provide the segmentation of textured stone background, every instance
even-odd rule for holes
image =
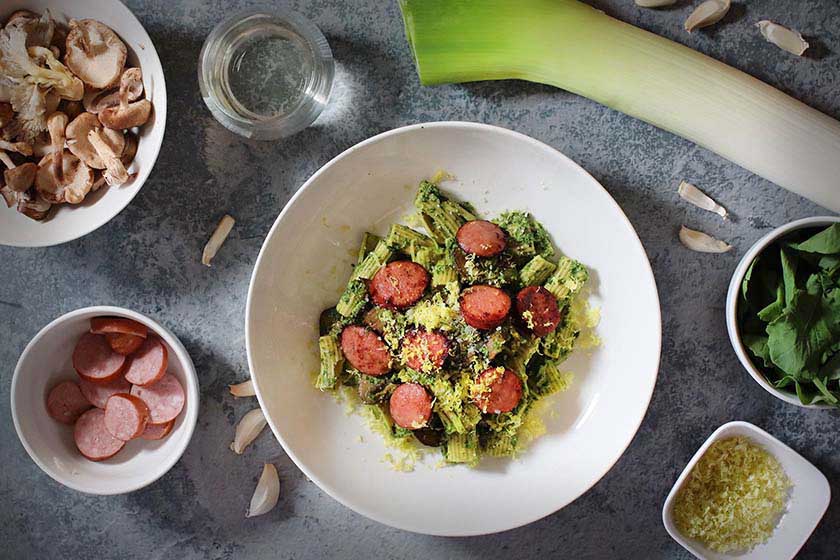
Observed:
[[[0,440],[4,464],[0,472],[0,558],[31,558],[441,558],[688,558],[661,526],[660,511],[666,493],[690,456],[714,428],[731,419],[747,419],[770,431],[812,460],[828,477],[838,494],[840,419],[835,412],[806,411],[777,401],[758,387],[741,368],[727,340],[723,313],[726,285],[741,254],[771,227],[825,211],[683,140],[568,93],[529,83],[505,82],[420,88],[405,42],[396,3],[390,0],[311,0],[277,1],[310,17],[327,35],[337,62],[337,83],[329,110],[315,126],[284,142],[252,143],[231,135],[213,120],[199,97],[195,67],[202,41],[214,24],[230,11],[251,6],[251,2],[132,0],[128,3],[152,37],[165,67],[170,107],[166,138],[155,171],[134,202],[106,226],[76,242],[45,249],[0,249]],[[250,273],[265,234],[288,199],[310,174],[343,150],[372,135],[405,124],[446,119],[492,123],[526,133],[561,150],[586,168],[610,191],[634,224],[650,256],[660,291],[664,325],[664,354],[652,406],[633,444],[609,474],[588,493],[560,512],[519,530],[482,538],[448,539],[409,534],[372,523],[335,502],[302,476],[267,430],[242,458],[227,451],[235,422],[252,404],[225,396],[225,385],[248,376],[244,339],[244,307]],[[31,462],[15,436],[9,410],[9,388],[14,365],[26,342],[47,322],[66,311],[93,304],[123,305],[151,315],[173,330],[187,346],[199,370],[202,398],[198,429],[183,459],[157,484],[129,495],[101,498],[79,494],[54,483]],[[711,32],[688,35],[679,28],[690,9],[686,1],[667,11],[643,11],[628,0],[593,1],[611,14],[684,43],[745,70],[840,118],[840,5],[834,0],[755,0],[737,3],[724,23]],[[764,17],[794,26],[813,39],[815,58],[797,59],[764,43],[751,25]],[[274,461],[283,479],[282,502],[270,515],[246,521],[243,514],[263,461]],[[681,178],[699,183],[738,217],[728,223],[679,202],[674,189]],[[681,223],[701,228],[732,242],[736,250],[724,257],[688,253],[675,239]],[[840,504],[836,499],[800,557],[836,559]],[[228,211],[238,224],[210,270],[199,265],[200,250],[221,214]]]

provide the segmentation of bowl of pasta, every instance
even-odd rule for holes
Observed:
[[[559,510],[591,487],[612,467],[631,442],[647,410],[658,371],[661,342],[661,319],[656,287],[645,252],[629,221],[606,191],[579,166],[549,146],[510,130],[475,123],[445,122],[409,126],[381,134],[348,149],[314,174],[293,197],[268,234],[252,274],[246,313],[246,339],[249,364],[259,401],[274,435],[302,471],[332,497],[361,514],[388,525],[420,533],[457,536],[493,533],[521,526]]]

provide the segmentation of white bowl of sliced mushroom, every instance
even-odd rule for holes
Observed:
[[[0,7],[0,142],[0,193],[5,204],[0,203],[0,244],[15,246],[50,246],[76,239],[102,226],[122,210],[138,192],[151,172],[163,139],[166,116],[166,94],[163,70],[151,40],[135,16],[119,0],[10,0]]]

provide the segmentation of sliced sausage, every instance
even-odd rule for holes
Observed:
[[[90,320],[91,325],[90,332],[94,334],[107,334],[111,333],[124,334],[129,334],[143,338],[147,338],[148,328],[144,325],[136,321],[130,319],[118,317],[97,317]]]
[[[146,339],[142,337],[130,334],[118,333],[107,333],[105,336],[108,343],[113,350],[119,354],[124,355],[130,355],[139,349],[143,344]]]
[[[143,344],[132,356],[125,372],[125,379],[135,385],[147,386],[156,383],[165,375],[168,363],[168,351],[160,339],[156,337],[147,337]]]
[[[352,325],[344,328],[341,334],[341,348],[345,357],[353,367],[366,374],[376,376],[386,374],[391,368],[391,356],[385,343],[380,336],[373,331],[361,326]]]
[[[159,440],[164,438],[172,431],[175,421],[176,420],[172,420],[163,424],[147,424],[145,429],[141,437],[142,439],[151,440]]]
[[[80,376],[88,381],[106,383],[118,378],[122,374],[126,361],[126,357],[113,351],[104,336],[90,333],[84,333],[78,342],[74,350],[72,359],[74,368]]]
[[[396,388],[390,398],[389,407],[391,416],[395,423],[400,427],[413,430],[426,426],[431,416],[432,410],[432,398],[422,385],[415,383],[403,383]]]
[[[456,237],[458,244],[465,252],[476,255],[480,257],[491,257],[500,254],[506,247],[506,236],[503,230],[497,225],[491,222],[483,220],[475,220],[467,222],[461,226],[457,232]]]
[[[111,396],[106,403],[104,420],[106,428],[111,435],[123,441],[128,441],[138,437],[143,434],[150,417],[150,411],[146,403],[137,396],[123,393]]]
[[[75,444],[83,456],[93,461],[102,461],[113,456],[123,448],[125,442],[111,435],[105,426],[105,410],[94,408],[81,415],[75,424],[74,435]]]
[[[429,274],[422,266],[411,261],[394,261],[379,269],[370,281],[369,288],[372,300],[377,306],[400,309],[404,309],[416,303],[423,295],[429,283]]]
[[[79,385],[81,392],[90,404],[98,408],[104,409],[109,398],[114,395],[120,393],[129,393],[132,385],[121,376],[114,380],[106,383],[96,383],[90,382],[84,379],[80,379]]]
[[[134,385],[131,390],[131,394],[143,400],[149,408],[150,414],[149,423],[154,424],[163,424],[175,419],[179,415],[185,404],[185,394],[182,386],[175,376],[171,374],[165,374],[158,382],[150,386],[142,386]]]
[[[485,285],[475,285],[464,290],[459,299],[461,313],[468,325],[480,330],[491,330],[501,325],[509,314],[511,306],[511,298],[507,293],[498,288]]]
[[[418,371],[429,371],[442,367],[449,352],[449,339],[440,332],[415,329],[407,332],[403,340],[401,354],[403,362],[409,367]]]
[[[556,329],[562,318],[556,298],[552,293],[542,286],[529,286],[519,291],[516,297],[516,308],[518,317],[522,324],[536,335],[541,337],[550,333]]]
[[[78,384],[72,381],[63,381],[55,386],[49,393],[47,399],[46,404],[49,415],[54,419],[61,423],[71,425],[86,411],[91,408],[91,404],[84,396]]]
[[[522,384],[520,379],[511,369],[491,367],[483,371],[477,379],[477,385],[482,388],[474,397],[474,402],[483,413],[503,413],[512,411],[519,403],[522,395]]]

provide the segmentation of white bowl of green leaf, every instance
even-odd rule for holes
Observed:
[[[728,290],[726,309],[728,334],[739,360],[759,385],[778,398],[795,405],[813,408],[840,407],[840,217],[825,216],[801,219],[782,226],[765,235],[746,253],[736,269]]]

